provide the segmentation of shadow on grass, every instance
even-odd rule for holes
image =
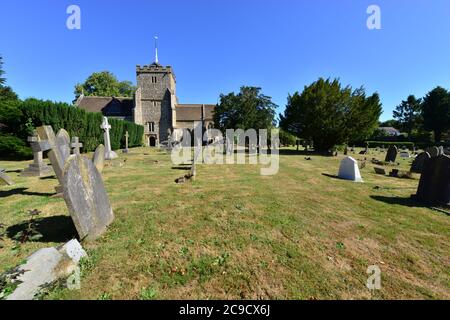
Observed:
[[[400,205],[408,207],[412,207],[425,208],[429,206],[420,203],[415,200],[414,198],[410,197],[405,198],[401,197],[391,197],[375,195],[372,195],[369,197],[377,201],[383,202],[387,204],[394,205]]]
[[[8,170],[4,171],[7,173],[20,173],[23,171],[19,169],[15,170]]]
[[[327,177],[339,180],[345,180],[339,177],[340,176],[325,173],[322,173],[322,175]]]
[[[21,195],[36,196],[40,196],[49,197],[55,195],[55,193],[42,193],[25,191],[29,189],[27,188],[15,188],[17,189],[13,189],[5,191],[0,191],[0,198],[4,198],[15,195]]]
[[[35,242],[55,242],[57,243],[62,242],[66,242],[74,238],[78,238],[76,229],[70,216],[61,215],[59,216],[55,216],[35,219],[34,222],[36,231],[42,234],[42,238],[41,238]],[[8,227],[6,231],[7,236],[12,239],[21,231],[26,230],[28,226],[28,221],[24,221],[24,222]]]
[[[188,165],[186,166],[182,166],[172,167],[173,170],[189,170],[191,169],[190,164],[188,167]]]
[[[41,180],[44,180],[57,179],[56,175],[50,175],[48,176],[40,177]]]

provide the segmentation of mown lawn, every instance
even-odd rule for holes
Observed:
[[[335,178],[341,158],[315,156],[309,161],[292,149],[281,150],[279,174],[272,176],[261,176],[256,165],[198,165],[196,181],[178,185],[173,181],[187,172],[178,166],[173,166],[169,155],[156,149],[138,148],[106,167],[103,174],[116,219],[104,236],[93,243],[83,244],[91,258],[82,263],[82,288],[78,291],[57,288],[46,295],[48,299],[339,299],[449,299],[450,223],[447,214],[417,205],[409,198],[417,189],[418,180],[407,180],[375,175],[370,161],[361,172],[365,183],[353,183]],[[8,170],[17,185],[0,187],[0,223],[6,224],[6,233],[0,251],[0,272],[15,266],[38,248],[59,245],[76,235],[63,199],[51,199],[57,179],[21,178],[18,171],[26,167],[28,162],[0,162],[0,166]],[[38,209],[42,211],[39,229],[44,237],[38,242],[28,242],[18,245],[11,238],[27,219],[27,210]],[[369,265],[378,265],[382,272],[382,289],[372,292],[365,287]],[[369,156],[384,159],[384,154],[375,152]],[[402,160],[402,167],[407,169],[409,160]],[[363,159],[359,154],[353,157]]]

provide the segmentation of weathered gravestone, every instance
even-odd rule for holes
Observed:
[[[341,161],[339,170],[338,177],[342,179],[349,180],[356,182],[363,182],[359,169],[357,161],[354,158],[350,157],[346,157]]]
[[[73,150],[73,154],[78,155],[82,154],[80,152],[81,147],[83,147],[83,144],[79,142],[79,138],[77,137],[72,137],[72,141],[70,145],[70,146]]]
[[[100,173],[102,173],[104,167],[105,157],[105,149],[103,144],[100,144],[96,149],[94,153],[93,160],[92,160],[95,166]]]
[[[64,279],[74,272],[81,258],[86,257],[86,253],[77,240],[72,240],[59,248],[44,248],[37,251],[27,258],[26,262],[8,274],[7,279],[12,283],[16,283],[17,286],[11,294],[6,297],[7,300],[33,300],[46,286],[54,283],[59,279]]]
[[[427,149],[426,148],[426,152],[428,152],[432,158],[436,157],[440,155],[440,151],[438,147],[434,146],[432,147],[431,147]]]
[[[107,117],[103,117],[103,121],[101,125],[101,129],[104,130],[104,134],[105,154],[105,158],[106,160],[110,160],[114,159],[118,157],[116,153],[111,149],[110,137],[109,130],[111,129],[111,125],[109,125]]]
[[[63,182],[63,190],[64,198],[80,238],[89,241],[93,240],[100,236],[114,219],[114,215],[110,205],[109,199],[105,189],[101,175],[94,165],[92,161],[82,156],[72,155],[67,161],[64,169]]]
[[[428,159],[424,163],[421,177],[415,198],[420,201],[427,204],[435,204],[449,206],[450,204],[450,157],[443,155],[442,155]]]
[[[426,160],[431,158],[430,154],[427,152],[422,152],[415,158],[410,169],[411,172],[418,173],[422,173],[424,163]]]
[[[28,166],[21,174],[21,176],[29,177],[38,176],[44,176],[52,173],[51,168],[43,162],[43,152],[38,150],[40,150],[39,145],[39,138],[36,131],[32,136],[28,137],[28,143],[29,141],[33,152],[33,156],[34,160],[33,163]]]
[[[7,175],[6,174],[4,169],[0,168],[0,185],[14,185],[14,183],[11,178]]]
[[[386,155],[385,162],[395,162],[398,152],[398,150],[396,146],[395,145],[391,145],[388,150]]]
[[[45,151],[49,150],[48,155],[54,171],[60,183],[62,179],[63,173],[64,164],[66,160],[70,154],[70,149],[69,147],[70,139],[67,133],[61,129],[58,133],[58,137],[56,137],[51,126],[43,126],[37,128],[37,132],[39,136],[40,140],[38,141],[38,145],[37,150],[41,151]]]

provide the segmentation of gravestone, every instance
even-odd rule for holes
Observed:
[[[66,278],[74,272],[81,258],[87,257],[86,253],[77,240],[72,240],[58,248],[44,248],[37,251],[27,258],[26,262],[13,270],[7,277],[11,277],[9,280],[18,284],[12,293],[5,298],[8,300],[32,300],[44,289],[46,285],[52,284],[58,280]]]
[[[63,190],[64,198],[77,231],[81,239],[89,241],[94,240],[101,235],[112,222],[114,217],[101,175],[94,165],[92,161],[82,156],[72,155],[67,161],[64,169],[63,182]]]
[[[49,149],[48,155],[54,171],[60,183],[62,179],[65,160],[66,152],[65,148],[58,148],[57,145],[57,139],[55,135],[51,126],[43,126],[37,128],[37,132],[39,137],[38,145],[36,146],[36,150],[41,151],[48,151]],[[65,144],[65,138],[61,136],[65,135],[62,133],[59,140],[59,144]],[[59,151],[62,149],[64,149],[64,155]],[[70,148],[68,152],[70,156]]]
[[[73,150],[73,154],[78,155],[80,155],[80,148],[83,147],[83,144],[79,142],[79,138],[75,136],[76,137],[72,137],[72,141],[70,145],[70,146]]]
[[[110,160],[114,159],[118,157],[116,153],[111,149],[110,136],[109,131],[112,127],[109,125],[107,117],[103,117],[103,121],[101,125],[101,129],[104,130],[104,134],[105,154],[105,158],[106,160]]]
[[[357,161],[353,158],[351,157],[346,157],[341,161],[339,170],[338,177],[342,179],[349,180],[356,182],[363,182],[361,175],[359,170]]]
[[[450,206],[450,157],[443,155],[442,155],[428,159],[424,163],[422,173],[415,198],[421,202],[428,204],[434,204],[446,206]]]
[[[51,168],[46,165],[43,161],[43,152],[39,150],[39,142],[38,144],[39,138],[36,131],[33,136],[28,137],[28,143],[29,141],[33,152],[33,159],[34,157],[33,163],[28,166],[21,174],[21,176],[29,177],[36,176],[38,177],[47,175],[52,173]]]
[[[105,149],[103,144],[100,144],[96,149],[94,153],[93,160],[92,160],[95,166],[100,173],[102,173],[104,167],[105,157]]]
[[[378,167],[374,167],[375,173],[381,175],[386,175],[386,170],[383,168]]]
[[[426,152],[428,152],[432,158],[437,157],[439,156],[440,152],[439,148],[435,146],[431,147],[427,149],[426,148]]]
[[[388,150],[386,155],[385,162],[395,162],[398,152],[398,150],[396,146],[395,145],[391,145]]]
[[[410,169],[411,172],[418,173],[422,173],[424,163],[426,160],[431,158],[430,154],[427,152],[422,152],[415,158]]]
[[[60,153],[62,158],[62,167],[64,167],[64,164],[67,159],[71,154],[71,140],[69,135],[67,131],[63,129],[60,129],[57,134],[56,137],[56,146]]]
[[[444,147],[442,146],[440,146],[439,149],[439,155],[444,155],[445,153]]]
[[[409,158],[411,157],[408,151],[401,151],[400,153],[400,157],[403,158]]]
[[[7,175],[6,174],[4,169],[0,168],[0,185],[14,185],[14,183],[11,178]]]

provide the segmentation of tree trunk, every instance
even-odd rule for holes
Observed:
[[[435,142],[437,143],[441,142],[442,138],[442,134],[441,130],[435,130],[434,133]]]

